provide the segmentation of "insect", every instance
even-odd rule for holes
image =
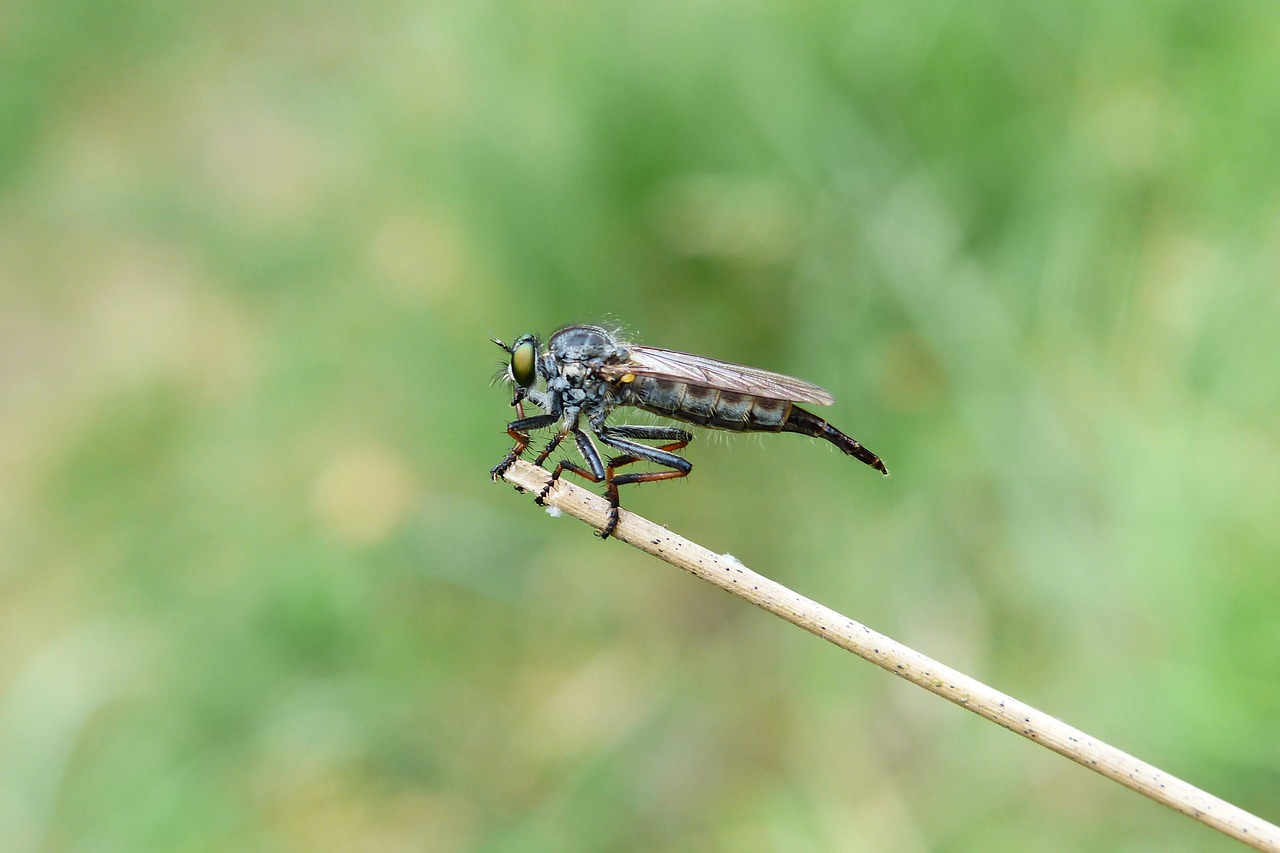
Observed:
[[[509,344],[493,339],[510,357],[498,375],[513,386],[512,403],[519,416],[506,427],[515,445],[490,473],[495,482],[528,449],[533,431],[555,427],[557,431],[534,461],[540,467],[564,440],[571,437],[587,467],[568,460],[560,461],[535,499],[540,506],[565,470],[594,483],[604,482],[610,512],[600,538],[607,538],[619,523],[619,486],[685,477],[693,469],[689,461],[676,453],[694,439],[691,432],[674,426],[606,423],[612,411],[620,407],[634,407],[671,419],[711,428],[738,431],[793,432],[825,439],[844,452],[886,475],[888,470],[878,455],[797,403],[830,405],[835,398],[818,385],[784,375],[678,351],[628,343],[607,329],[592,325],[571,325],[554,332],[542,349],[538,337],[527,333]],[[666,470],[618,473],[619,469],[642,460]],[[596,445],[597,440],[618,453],[604,462]],[[544,411],[525,417],[525,400]],[[640,441],[659,442],[655,447]]]

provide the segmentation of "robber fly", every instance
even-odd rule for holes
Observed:
[[[678,427],[654,425],[613,425],[606,422],[614,408],[631,406],[668,418],[710,428],[739,431],[793,432],[825,439],[846,453],[886,475],[888,469],[875,453],[796,403],[829,405],[835,400],[830,393],[814,384],[784,375],[686,353],[628,343],[609,330],[594,325],[571,325],[554,332],[543,350],[537,337],[526,333],[510,345],[494,340],[511,358],[498,375],[513,386],[512,403],[519,417],[506,428],[516,445],[490,473],[495,482],[529,448],[531,431],[555,427],[557,431],[535,461],[540,467],[565,438],[572,437],[587,467],[566,460],[559,462],[536,500],[540,505],[565,470],[570,471],[594,483],[603,482],[611,511],[600,536],[607,539],[619,522],[618,486],[684,477],[691,471],[692,463],[676,453],[692,440],[692,433]],[[644,460],[667,470],[618,474],[617,469]],[[604,461],[592,437],[621,454]],[[525,417],[525,400],[544,412]],[[657,447],[638,442],[655,440]]]

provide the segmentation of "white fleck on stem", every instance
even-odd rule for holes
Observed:
[[[1280,853],[1280,828],[1196,787],[912,649],[751,570],[730,555],[717,554],[638,515],[622,510],[613,537],[674,565],[1009,730],[1058,753],[1106,777],[1259,850]],[[608,504],[602,497],[561,479],[545,498],[545,503],[600,530],[608,518]],[[545,470],[519,460],[503,476],[506,481],[536,495],[550,478]]]

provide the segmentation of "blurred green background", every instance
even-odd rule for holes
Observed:
[[[0,842],[4,851],[263,850],[804,850],[909,851],[1238,849],[1237,845],[655,561],[545,512],[486,474],[508,448],[506,391],[487,384],[502,354],[488,340],[580,321],[621,322],[642,341],[785,371],[832,389],[831,420],[883,456],[895,476],[887,481],[825,444],[794,436],[697,438],[691,479],[629,489],[625,505],[1273,821],[1280,818],[1280,23],[1273,2],[896,4],[796,2],[160,3],[51,0],[0,10]]]

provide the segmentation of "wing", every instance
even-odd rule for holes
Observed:
[[[634,345],[630,347],[630,359],[625,363],[605,366],[602,372],[616,377],[631,374],[685,382],[700,386],[767,398],[831,406],[835,399],[828,391],[814,384],[781,374],[682,352],[647,346]]]

